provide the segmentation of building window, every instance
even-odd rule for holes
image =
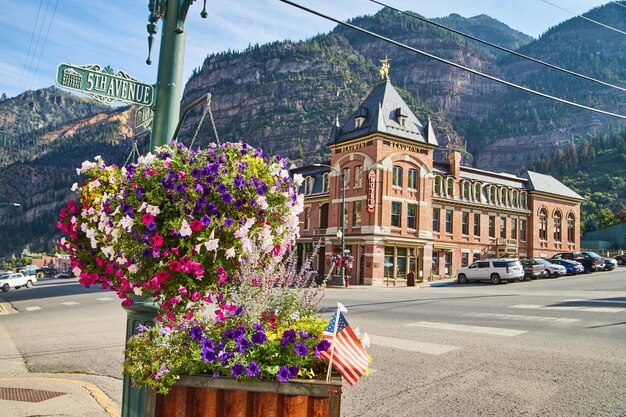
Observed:
[[[462,234],[464,235],[468,235],[469,233],[469,213],[467,212],[462,212]]]
[[[416,211],[417,206],[414,204],[408,204],[407,207],[407,228],[412,229],[416,229]]]
[[[309,230],[310,224],[310,207],[305,207],[304,210],[304,230]]]
[[[452,252],[445,252],[444,258],[445,270],[445,274],[449,276],[453,275],[452,274]]]
[[[349,188],[350,180],[350,170],[349,168],[346,168],[342,169],[342,174],[344,182],[344,185],[345,189]]]
[[[354,186],[355,188],[359,188],[363,186],[363,166],[356,166],[354,170]]]
[[[473,219],[474,221],[474,226],[473,224],[474,230],[474,236],[475,236],[479,237],[481,233],[480,234],[480,230],[481,214],[477,213],[474,213]]]
[[[434,181],[434,186],[433,191],[434,195],[438,196],[441,194],[442,178],[438,176],[435,176]]]
[[[468,181],[464,181],[462,185],[462,199],[467,200],[470,198],[470,184]]]
[[[384,278],[405,278],[409,270],[414,270],[416,265],[415,252],[413,248],[399,247],[384,247]]]
[[[526,192],[522,192],[520,195],[520,202],[521,208],[526,209],[528,208],[527,194]]]
[[[438,275],[439,273],[439,252],[437,251],[433,251],[432,254],[432,269],[433,275]]]
[[[575,218],[573,213],[569,213],[567,217],[567,232],[568,242],[570,243],[574,243],[575,241]]]
[[[395,247],[385,247],[384,252],[385,250],[384,263],[384,278],[394,278],[395,262]]]
[[[403,171],[402,167],[398,166],[393,166],[393,171],[392,184],[393,186],[402,187],[403,185],[403,181],[402,179],[403,175]]]
[[[454,196],[454,179],[452,178],[448,178],[446,188],[446,193],[448,197],[453,198]]]
[[[520,229],[519,233],[519,237],[520,241],[525,242],[526,242],[526,225],[527,221],[523,219],[520,219],[519,224]]]
[[[491,238],[495,238],[495,216],[489,216],[489,229],[488,227],[489,237]]]
[[[339,222],[338,226],[341,227],[342,224],[346,226],[346,221],[348,213],[348,205],[346,204],[344,205],[343,216],[342,218],[342,205],[341,203],[338,207],[338,218]]]
[[[362,201],[355,201],[353,204],[353,220],[352,225],[355,226],[361,226],[362,205]]]
[[[406,278],[407,270],[407,247],[396,247],[396,278]]]
[[[494,186],[490,186],[489,189],[489,203],[491,204],[495,204],[496,202],[496,187]]]
[[[461,266],[464,267],[468,266],[469,258],[469,253],[467,252],[462,252],[461,255]]]
[[[476,262],[480,260],[480,253],[473,253],[472,258],[472,262]]]
[[[440,231],[440,209],[438,208],[434,208],[433,211],[433,232],[435,232],[439,233]]]
[[[519,192],[516,190],[514,190],[512,196],[512,206],[516,208],[520,207],[519,206]]]
[[[445,224],[446,229],[446,233],[447,233],[451,234],[453,229],[453,211],[451,210],[446,210],[446,226]]]
[[[511,237],[512,239],[516,239],[518,238],[517,233],[517,224],[518,220],[516,219],[511,219],[511,230],[510,228]]]
[[[539,239],[543,240],[547,240],[547,212],[545,208],[541,208],[539,212]]]
[[[306,177],[304,181],[304,185],[303,194],[307,195],[312,193],[312,184],[313,186],[312,178],[310,177]]]
[[[408,172],[408,188],[411,189],[416,189],[418,188],[418,184],[417,180],[418,178],[417,174],[417,170],[413,169],[409,169]]]
[[[553,220],[554,224],[554,234],[553,234],[555,243],[556,242],[561,242],[562,217],[561,212],[557,210],[554,214]]]
[[[391,209],[391,226],[398,227],[402,226],[401,225],[400,221],[401,213],[401,207],[402,203],[398,202],[392,202]]]
[[[500,237],[502,238],[506,238],[506,218],[504,217],[500,217]]]
[[[478,202],[481,202],[482,200],[482,188],[481,184],[478,184],[478,183],[474,185],[474,200]]]
[[[322,191],[325,193],[329,192],[329,175],[328,173],[324,173],[322,177]]]

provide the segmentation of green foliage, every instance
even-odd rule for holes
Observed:
[[[624,221],[620,216],[626,209],[626,129],[609,136],[600,136],[584,139],[578,139],[577,144],[573,143],[564,151],[560,151],[553,155],[534,162],[530,169],[549,174],[561,179],[567,185],[585,198],[581,206],[583,218],[583,230],[588,231],[606,227]]]

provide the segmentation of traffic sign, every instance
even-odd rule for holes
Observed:
[[[81,66],[76,66],[68,64],[59,64],[57,69],[56,80],[56,84],[62,87],[82,92],[101,102],[108,104],[113,103],[133,103],[148,106],[153,105],[155,93],[153,85],[142,83],[122,71],[115,72],[108,66],[103,69],[97,64],[93,64]]]

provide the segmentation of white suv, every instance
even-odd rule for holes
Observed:
[[[477,261],[466,267],[459,268],[457,272],[457,279],[458,283],[463,284],[473,281],[490,280],[492,284],[496,285],[503,281],[513,282],[516,280],[524,277],[524,271],[522,266],[518,259],[508,258],[502,258],[500,259],[488,259]]]
[[[33,283],[37,281],[36,277],[32,276],[26,276],[21,273],[7,273],[0,275],[0,289],[4,292],[8,292],[12,288],[18,289],[23,286],[29,288],[33,286]]]

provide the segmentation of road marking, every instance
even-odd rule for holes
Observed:
[[[434,355],[440,355],[460,348],[459,347],[423,342],[412,340],[370,335],[371,343],[376,345],[409,351]]]
[[[42,308],[38,306],[34,306],[30,307],[26,307],[25,310],[30,311],[32,311],[41,310]]]
[[[497,318],[505,320],[522,321],[528,321],[532,322],[536,321],[543,322],[568,323],[578,322],[580,320],[578,319],[550,317],[537,316],[515,315],[505,314],[487,313],[469,313],[464,316],[472,317],[489,318]]]
[[[107,297],[99,297],[101,298],[97,298],[97,300],[102,301],[110,301],[115,300],[115,298]]]
[[[608,304],[618,304],[625,305],[626,307],[626,301],[607,300],[595,299],[574,299],[570,300],[566,300],[563,302],[581,302],[585,303]]]
[[[560,310],[563,311],[578,311],[595,312],[616,313],[621,312],[626,310],[625,308],[605,307],[595,307],[573,306],[558,306],[536,305],[514,305],[509,308],[530,309]]]
[[[61,304],[69,306],[76,305],[80,304],[77,302],[69,301],[71,302],[62,302]]]
[[[438,329],[469,332],[505,336],[517,336],[526,333],[526,331],[511,329],[497,328],[491,327],[473,326],[457,324],[434,322],[418,322],[406,324],[410,326]]]

